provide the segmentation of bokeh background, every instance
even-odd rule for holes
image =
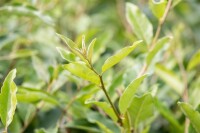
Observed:
[[[87,45],[92,39],[97,38],[95,49],[94,60],[95,68],[99,70],[104,61],[111,55],[121,48],[129,45],[138,40],[126,19],[125,12],[125,3],[130,2],[138,5],[142,12],[148,17],[154,28],[154,34],[158,25],[158,21],[151,11],[147,0],[48,0],[0,0],[0,87],[8,72],[14,68],[17,68],[17,76],[15,80],[20,89],[19,93],[25,93],[29,96],[34,93],[31,100],[23,99],[19,102],[14,120],[9,129],[11,133],[25,132],[30,133],[35,132],[39,133],[45,130],[40,128],[44,128],[50,133],[58,130],[61,132],[67,130],[71,132],[96,132],[100,131],[98,126],[90,122],[89,117],[96,113],[98,109],[84,104],[84,100],[94,96],[98,100],[104,100],[104,95],[92,86],[87,86],[88,88],[82,91],[82,88],[88,83],[72,75],[68,72],[62,69],[61,65],[68,62],[63,60],[55,47],[61,47],[66,49],[66,45],[56,36],[56,33],[62,34],[79,44],[81,43],[82,35],[86,36]],[[182,82],[180,70],[178,66],[177,59],[181,60],[186,69],[191,58],[200,48],[200,0],[183,0],[178,4],[172,8],[162,28],[160,37],[168,35],[174,38],[169,48],[157,57],[156,61],[160,62],[175,74]],[[134,52],[113,69],[107,72],[105,76],[105,80],[113,100],[117,100],[117,93],[120,93],[137,75],[144,63],[144,51],[142,47]],[[176,103],[181,100],[181,96],[176,93],[176,89],[167,84],[156,73],[152,77],[145,80],[138,95],[159,85],[156,96],[171,112],[182,127],[184,122],[184,117],[180,111]],[[195,69],[188,71],[188,80],[190,100],[191,104],[197,107],[199,103],[200,87],[200,68],[198,65]],[[160,114],[159,111],[155,111],[156,116],[153,119],[149,132],[156,133],[166,133],[175,131],[173,124]],[[66,106],[67,116],[62,110],[51,104],[52,99],[47,96],[46,92],[62,104],[62,108]],[[36,98],[34,90],[38,90],[41,95]],[[148,70],[149,74],[154,72],[153,66]],[[46,104],[41,106],[41,101]],[[82,122],[76,122],[81,118]],[[110,82],[115,82],[111,86]]]

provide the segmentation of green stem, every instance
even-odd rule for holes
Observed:
[[[102,75],[99,75],[100,81],[101,83],[101,87],[103,91],[106,96],[106,97],[108,100],[114,112],[118,118],[118,122],[119,122],[121,126],[122,124],[122,120],[119,113],[118,112],[111,100],[110,97],[107,92],[105,88],[104,81],[103,83]]]
[[[159,22],[156,32],[152,41],[150,45],[148,50],[151,51],[155,46],[161,31],[163,25],[170,10],[172,4],[172,0],[169,0],[167,4],[167,6],[164,13],[163,17],[159,20]],[[145,63],[142,68],[138,75],[138,77],[139,77],[144,74],[147,70],[148,69],[148,65]]]
[[[101,87],[103,91],[106,96],[106,97],[110,104],[114,112],[118,119],[119,124],[122,126],[123,125],[122,120],[120,116],[120,114],[115,107],[110,98],[110,97],[107,92],[105,88],[105,86],[103,80],[102,75],[97,72],[94,68],[91,62],[87,59],[85,59],[89,62],[90,68],[91,70],[98,75],[100,80],[101,86]]]

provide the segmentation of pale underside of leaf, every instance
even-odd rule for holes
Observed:
[[[87,52],[87,57],[90,62],[92,62],[92,58],[94,46],[96,41],[96,39],[93,39],[91,43],[89,44]]]
[[[68,51],[67,51],[60,47],[56,47],[58,52],[60,53],[61,57],[69,62],[73,62],[76,61],[76,58],[74,54]]]

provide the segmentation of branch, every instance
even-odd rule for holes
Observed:
[[[167,6],[164,13],[163,17],[159,20],[159,23],[154,37],[151,44],[150,43],[149,51],[150,51],[155,47],[156,43],[161,31],[163,25],[165,21],[170,9],[172,4],[172,0],[169,0],[167,4]],[[138,75],[138,77],[139,77],[145,73],[147,71],[148,65],[145,63],[142,68]]]
[[[118,122],[119,122],[121,126],[122,124],[122,120],[119,113],[118,112],[111,100],[110,97],[107,92],[105,88],[105,86],[101,75],[99,75],[100,80],[101,84],[101,87],[103,91],[106,96],[106,97],[108,100],[114,112],[118,118]]]
[[[122,125],[123,125],[122,120],[119,113],[115,107],[112,101],[111,100],[110,96],[109,96],[107,91],[106,90],[103,80],[102,75],[97,72],[94,68],[91,62],[87,59],[85,59],[89,62],[90,68],[91,70],[98,75],[100,80],[101,86],[102,89],[108,101],[111,106],[111,107],[113,110],[118,119],[119,124]]]

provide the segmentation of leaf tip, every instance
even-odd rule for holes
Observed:
[[[17,71],[17,69],[15,67],[12,71],[14,72],[12,73],[16,73]]]
[[[56,34],[59,38],[61,35],[62,34],[56,33]]]

